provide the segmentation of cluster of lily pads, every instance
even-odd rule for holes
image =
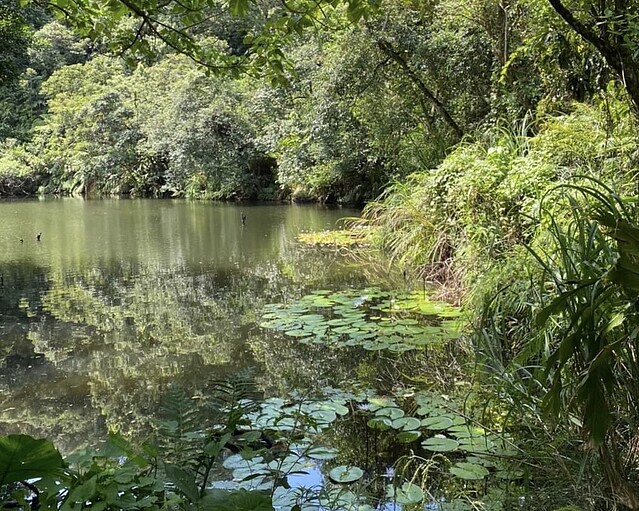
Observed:
[[[438,345],[460,336],[459,309],[444,302],[433,301],[421,292],[397,293],[372,288],[358,291],[351,290],[334,292],[326,290],[318,290],[290,304],[267,304],[260,326],[267,329],[274,329],[307,344],[319,344],[338,347],[358,346],[371,351],[388,350],[394,352],[403,352],[426,346]]]
[[[398,442],[411,443],[413,451],[447,460],[446,465],[449,477],[469,482],[482,480],[490,475],[504,479],[520,477],[505,461],[514,455],[506,437],[492,433],[473,423],[447,398],[427,391],[405,390],[391,396],[380,396],[369,390],[352,392],[333,388],[324,388],[322,399],[313,399],[294,393],[287,399],[269,399],[245,416],[256,430],[267,431],[295,440],[288,444],[283,456],[266,460],[261,452],[252,457],[240,454],[233,455],[225,460],[224,467],[232,472],[232,481],[215,483],[219,487],[257,489],[274,488],[273,502],[277,509],[329,509],[329,503],[340,502],[339,509],[374,509],[367,504],[364,497],[351,487],[371,476],[358,466],[351,464],[334,464],[340,453],[336,449],[316,444],[317,435],[339,420],[345,420],[351,415],[364,416],[370,429],[394,434]],[[385,497],[388,501],[406,505],[426,502],[428,498],[422,488],[414,482],[400,477],[388,482]],[[274,486],[274,480],[322,468],[324,484],[309,498],[309,489],[299,485],[292,488]],[[299,503],[308,498],[306,507]]]
[[[364,407],[371,417],[368,421],[368,426],[376,429],[397,431],[396,439],[400,442],[411,443],[422,439],[420,444],[423,449],[432,453],[445,453],[452,463],[449,469],[451,475],[464,480],[482,480],[492,472],[498,477],[506,479],[521,476],[502,462],[516,454],[510,446],[506,437],[488,431],[472,422],[453,405],[449,400],[425,391],[417,391],[409,396],[416,408],[414,415],[408,416],[393,397],[370,397]]]
[[[426,459],[430,457],[447,461],[438,470],[464,483],[482,480],[489,476],[509,478],[518,476],[505,462],[512,454],[506,437],[488,431],[474,423],[447,398],[425,391],[402,391],[390,396],[379,396],[372,391],[350,392],[326,387],[322,399],[310,399],[295,393],[287,399],[268,399],[246,417],[254,428],[296,438],[277,466],[258,457],[252,460],[230,458],[224,465],[233,471],[234,480],[241,482],[247,478],[247,464],[253,464],[250,479],[256,484],[264,484],[265,478],[276,469],[293,475],[321,465],[324,483],[314,499],[305,500],[304,488],[275,488],[273,504],[279,509],[330,509],[329,501],[344,509],[372,509],[354,488],[372,476],[356,465],[335,463],[340,454],[333,448],[316,445],[317,434],[354,414],[364,417],[370,429],[392,435],[397,442],[409,444],[412,451]],[[460,310],[448,304],[431,300],[422,292],[399,293],[370,288],[363,290],[330,291],[318,290],[291,303],[267,305],[260,327],[275,330],[299,342],[334,347],[358,347],[372,351],[386,350],[399,353],[429,346],[439,346],[461,335]],[[431,499],[415,481],[400,477],[387,480],[385,497],[388,501],[403,505],[427,503]]]

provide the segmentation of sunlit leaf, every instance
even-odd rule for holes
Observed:
[[[343,465],[334,468],[329,472],[329,476],[332,481],[339,483],[351,483],[356,481],[360,479],[364,474],[363,470],[358,467],[354,466],[347,465]]]
[[[420,424],[424,427],[430,430],[444,430],[454,425],[451,417],[441,415],[443,416],[436,416],[423,418]]]

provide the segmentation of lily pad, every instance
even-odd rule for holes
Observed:
[[[475,436],[475,437],[460,438],[460,447],[464,450],[469,452],[482,453],[491,451],[495,446],[494,442],[490,438],[483,436],[479,437]]]
[[[285,335],[293,337],[307,337],[313,335],[313,333],[305,330],[299,329],[294,329],[296,330],[291,330],[285,331]]]
[[[333,459],[338,456],[338,452],[336,449],[327,447],[314,447],[310,449],[304,454],[309,458],[317,460],[328,460]]]
[[[340,483],[351,483],[356,481],[363,477],[364,473],[362,469],[358,467],[349,465],[344,465],[333,468],[329,473],[329,477],[333,482]]]
[[[436,452],[446,452],[455,450],[459,447],[459,443],[457,440],[442,436],[443,435],[437,435],[427,439],[422,442],[422,445],[425,449]]]
[[[474,437],[482,437],[485,435],[485,431],[482,428],[470,426],[463,424],[465,425],[458,425],[448,428],[449,432],[455,437],[460,439]]]
[[[392,428],[392,421],[389,417],[379,416],[371,419],[367,422],[367,426],[373,429],[384,431]]]
[[[424,494],[421,488],[414,483],[406,482],[399,488],[392,485],[387,486],[386,496],[396,502],[396,503],[406,505],[419,503],[423,500]]]
[[[388,407],[384,408],[376,409],[375,416],[384,416],[388,417],[393,420],[403,417],[405,413],[401,408],[395,407]]]
[[[371,397],[369,400],[370,411],[375,411],[382,408],[392,407],[397,408],[397,405],[393,399],[388,397],[378,396],[376,397]]]
[[[432,430],[445,430],[453,425],[453,420],[448,416],[440,415],[442,416],[435,416],[426,418],[421,421],[421,425],[427,429]]]
[[[449,469],[450,473],[462,479],[469,480],[480,480],[487,476],[489,473],[488,469],[478,464],[467,462],[459,462]]]
[[[416,430],[411,431],[403,431],[399,433],[396,438],[398,442],[403,443],[409,443],[413,442],[417,440],[421,437],[421,432]]]
[[[432,302],[419,293],[407,295],[373,289],[354,291],[340,291],[326,294],[325,290],[304,297],[290,305],[267,305],[260,326],[280,331],[304,344],[323,344],[334,347],[360,346],[369,351],[387,351],[401,353],[427,345],[440,344],[459,336],[461,322],[457,320],[442,321],[438,326],[424,324],[431,318],[424,318],[423,314],[426,309],[431,316],[443,315],[453,318],[459,310],[443,302]],[[326,337],[329,330],[333,335]]]
[[[400,417],[400,418],[393,420],[392,427],[396,429],[404,431],[408,431],[417,430],[421,426],[421,422],[419,419],[412,417]]]

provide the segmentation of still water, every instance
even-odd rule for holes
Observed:
[[[193,393],[204,392],[208,382],[251,369],[265,394],[274,394],[301,379],[330,379],[348,376],[348,364],[337,364],[335,359],[320,361],[303,352],[279,352],[269,344],[269,334],[258,327],[260,311],[265,304],[296,299],[312,288],[336,289],[365,284],[358,270],[348,266],[336,251],[308,248],[294,241],[299,232],[337,228],[339,218],[357,215],[355,210],[322,208],[314,206],[243,205],[173,200],[59,200],[0,202],[0,435],[20,432],[50,438],[63,451],[102,440],[109,428],[130,434],[144,434],[168,383],[177,383]]]

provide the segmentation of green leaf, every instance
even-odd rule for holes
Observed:
[[[355,466],[343,465],[333,468],[329,473],[329,477],[333,482],[340,483],[351,483],[356,481],[360,479],[364,474],[363,470]]]
[[[371,428],[371,429],[375,429],[383,431],[392,428],[392,421],[389,417],[385,417],[375,417],[371,419],[367,422],[367,426]]]
[[[428,417],[422,420],[421,423],[422,426],[430,430],[443,430],[448,428],[453,425],[453,420],[448,416],[436,416],[434,417]]]
[[[64,475],[64,463],[61,455],[50,441],[42,439],[35,439],[27,435],[10,435],[6,437],[0,437],[0,486],[19,481],[50,476],[60,477]]]
[[[245,17],[248,14],[249,6],[248,0],[229,0],[229,6],[231,13],[235,16]]]
[[[308,450],[305,454],[308,458],[319,460],[328,460],[336,458],[339,452],[335,449],[326,447],[315,447]]]
[[[404,431],[409,431],[418,429],[421,425],[421,421],[419,419],[412,417],[403,417],[393,420],[392,425],[393,429],[400,429]]]
[[[224,435],[217,441],[210,442],[204,447],[204,451],[206,455],[212,458],[215,458],[230,439],[232,435],[232,432],[229,432]]]
[[[535,319],[535,322],[538,327],[543,327],[550,316],[560,313],[566,309],[566,305],[570,296],[576,292],[576,290],[566,293],[564,293],[557,297],[552,300],[550,304],[542,309],[537,315]]]
[[[106,444],[105,444],[104,449],[105,455],[109,457],[115,457],[122,454],[126,455],[127,458],[139,467],[144,468],[149,466],[149,461],[142,456],[137,455],[129,442],[121,435],[117,433],[109,432]]]
[[[195,477],[190,473],[179,467],[165,463],[165,470],[168,480],[174,484],[178,490],[184,494],[192,503],[197,503],[199,499],[199,491],[195,481]]]
[[[420,438],[422,432],[418,431],[402,431],[404,432],[400,432],[397,436],[397,441],[401,443],[410,443]]]
[[[604,331],[604,334],[606,334],[613,330],[624,323],[626,319],[626,315],[622,312],[618,312],[620,313],[615,314],[606,327]]]
[[[376,416],[383,416],[388,417],[392,420],[397,420],[395,419],[402,418],[406,413],[401,409],[397,407],[389,407],[378,409],[375,413]]]
[[[474,463],[466,462],[459,462],[449,469],[450,473],[454,475],[459,478],[467,480],[480,480],[489,474],[488,469],[480,465]]]
[[[84,503],[92,499],[95,495],[96,491],[97,475],[95,475],[88,480],[77,486],[71,489],[67,502],[76,503]]]
[[[459,447],[459,443],[457,440],[449,438],[439,435],[422,441],[422,445],[425,449],[436,452],[446,452],[455,450]]]
[[[273,511],[273,507],[271,498],[269,494],[256,491],[250,491],[241,489],[239,490],[230,492],[225,490],[211,490],[207,492],[200,502],[198,507],[202,510],[229,511]]]
[[[419,503],[423,500],[424,494],[421,488],[413,483],[407,482],[398,488],[392,485],[388,485],[386,493],[387,497],[399,504],[407,505]]]

